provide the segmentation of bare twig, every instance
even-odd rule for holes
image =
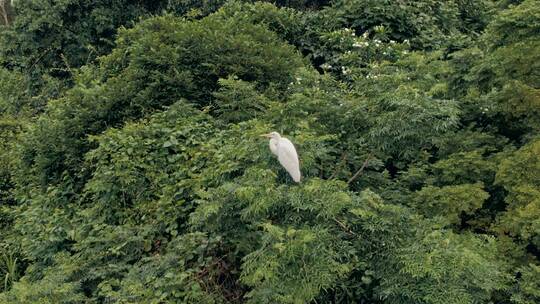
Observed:
[[[11,12],[10,3],[9,1],[1,0],[0,1],[0,13],[2,16],[4,20],[3,21],[4,25],[9,26],[11,22],[10,21],[10,16]]]
[[[28,69],[29,70],[31,70],[35,65],[39,63],[44,56],[52,50],[52,47],[47,48],[41,55],[40,53],[40,55],[31,65]]]
[[[352,231],[344,224],[340,221],[335,218],[334,217],[334,221],[345,231],[350,234],[355,235],[357,234]]]
[[[73,73],[71,68],[67,59],[63,53],[61,53],[60,56],[66,66],[67,69],[69,73],[73,76]]]
[[[343,152],[340,163],[336,169],[329,178],[329,179],[333,179],[343,167],[345,164],[348,156],[346,152]]]
[[[0,13],[2,16],[4,20],[5,21],[3,21],[6,26],[9,26],[9,21],[7,17],[7,12],[6,14],[5,10],[3,6],[3,3],[0,2],[0,11],[1,9]]]
[[[372,157],[371,153],[366,159],[359,170],[347,181],[347,184],[349,184],[359,177],[363,172],[369,161]]]

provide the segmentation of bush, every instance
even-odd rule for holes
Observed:
[[[85,57],[89,51],[75,41],[99,42],[118,21],[89,22],[86,16],[75,22],[64,15],[81,14],[80,8],[103,8],[100,14],[91,9],[92,16],[127,14],[119,22],[165,9],[184,16],[180,17],[167,13],[137,21],[132,27],[119,29],[115,42],[99,51],[106,54],[86,66],[69,69],[69,82],[51,77],[47,69],[59,63],[55,57],[44,58],[42,71],[0,69],[0,244],[4,257],[0,259],[1,303],[313,303],[536,303],[538,298],[539,144],[537,130],[535,57],[536,41],[537,2],[524,1],[493,11],[496,7],[483,1],[279,1],[280,8],[270,4],[214,1],[117,2],[104,9],[108,2],[85,3],[69,0],[38,3],[31,0],[20,7],[46,6],[56,15],[37,20],[37,32],[54,20],[53,47]],[[294,183],[259,134],[277,131],[293,141],[300,157],[302,183]],[[26,36],[35,30],[18,28],[29,20],[22,16],[20,23],[4,33],[21,36],[0,49],[16,49],[21,41],[30,45],[44,41]],[[0,62],[23,66],[27,55],[12,53]],[[72,24],[81,27],[74,40],[63,32]],[[33,82],[33,76],[47,85]]]
[[[118,47],[109,55],[101,59],[99,70],[91,67],[84,70],[77,85],[61,98],[51,102],[46,112],[28,135],[22,152],[25,160],[23,170],[39,178],[36,184],[60,181],[65,173],[72,176],[80,169],[82,155],[91,147],[85,137],[92,134],[98,134],[110,126],[121,126],[124,121],[137,119],[148,113],[162,108],[184,98],[201,108],[212,104],[214,98],[212,94],[219,89],[218,79],[233,76],[245,81],[253,82],[259,91],[274,90],[279,92],[291,81],[293,71],[304,64],[291,46],[284,45],[277,37],[262,26],[246,24],[216,15],[197,21],[187,22],[180,18],[168,16],[146,20],[133,29],[122,31],[117,41]]]

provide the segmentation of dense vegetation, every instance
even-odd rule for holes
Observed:
[[[530,0],[422,0],[244,1],[142,0],[136,1],[31,0],[14,2],[0,30],[0,303],[500,303],[531,304],[540,302],[540,1]],[[299,151],[303,181],[294,185],[259,135],[276,130],[292,140]]]

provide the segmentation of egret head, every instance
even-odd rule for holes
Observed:
[[[277,132],[272,132],[270,133],[261,135],[261,136],[273,139],[277,139],[281,138],[280,134]]]

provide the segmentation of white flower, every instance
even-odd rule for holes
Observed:
[[[321,67],[323,69],[327,70],[332,68],[333,67],[329,64],[325,63],[326,64],[322,64]]]

